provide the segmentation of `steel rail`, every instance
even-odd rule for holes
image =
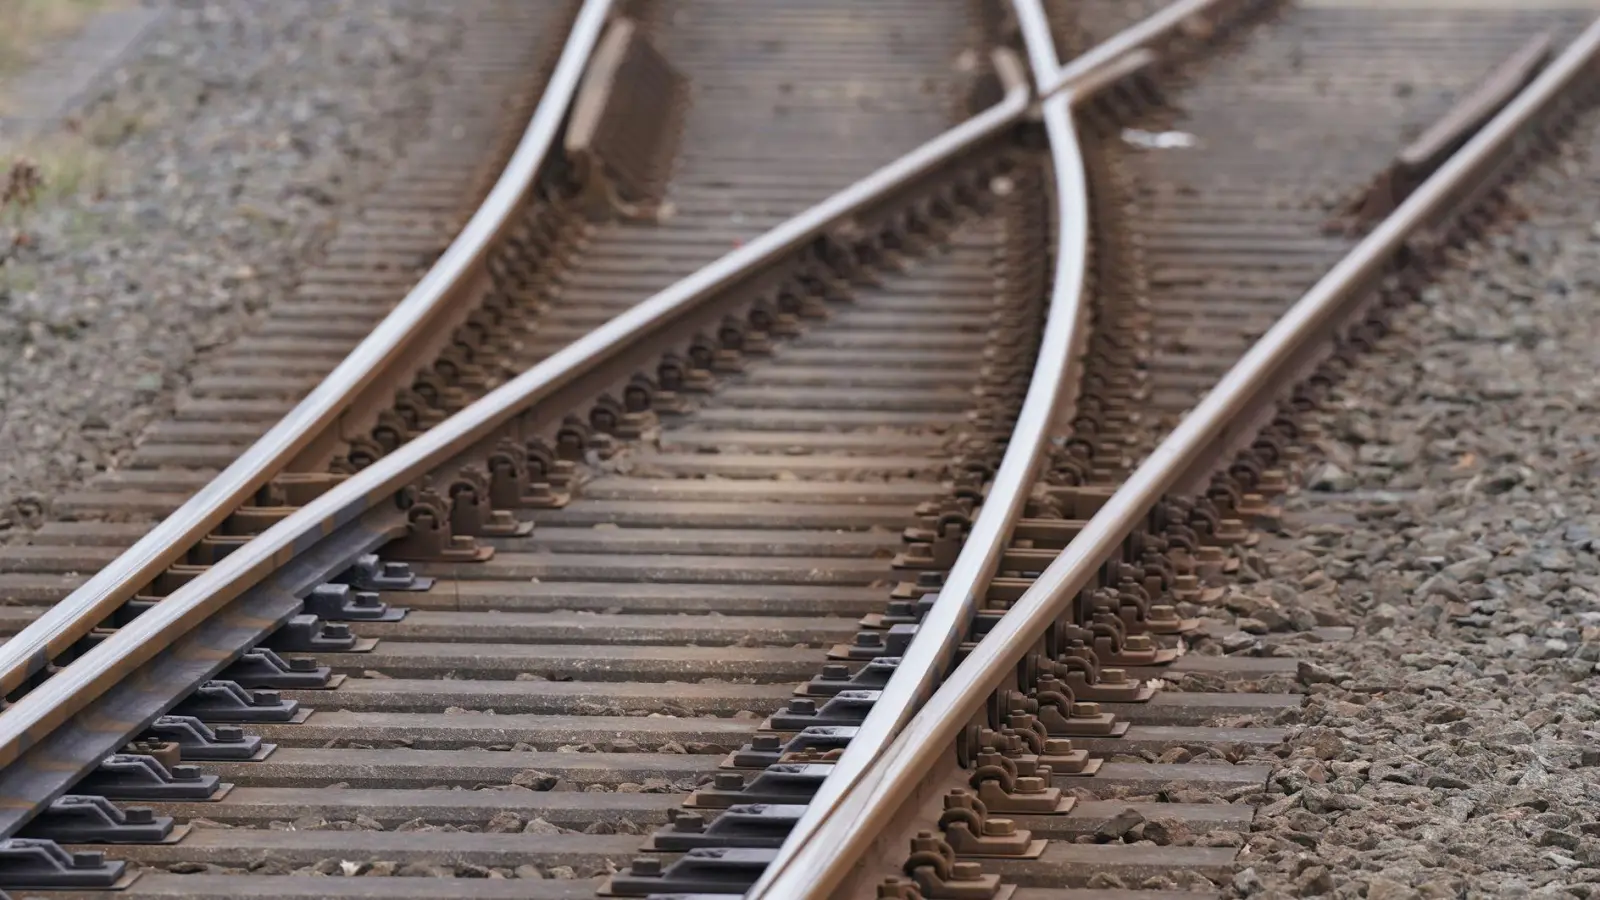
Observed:
[[[217,476],[108,565],[0,647],[0,694],[10,693],[90,631],[185,554],[337,421],[350,404],[416,343],[429,337],[437,320],[459,297],[459,289],[481,271],[493,246],[513,227],[558,137],[589,60],[609,16],[614,0],[584,0],[542,98],[505,169],[480,207],[436,263],[386,318],[304,399]]]
[[[827,838],[850,826],[835,816],[840,799],[852,790],[935,689],[951,663],[995,574],[1038,474],[1053,423],[1068,414],[1078,384],[1072,370],[1078,365],[1087,333],[1087,306],[1083,300],[1089,241],[1088,188],[1072,108],[1155,59],[1147,45],[1163,39],[1191,17],[1220,1],[1180,2],[1114,36],[1062,68],[1043,8],[1036,0],[1013,2],[1040,98],[1039,109],[1049,140],[1056,183],[1057,261],[1046,322],[1030,384],[1004,454],[975,521],[937,596],[877,701],[768,868],[746,896],[754,898],[816,896],[837,886],[850,863],[827,851]]]
[[[0,767],[9,763],[26,747],[197,624],[335,528],[347,524],[426,473],[489,436],[519,414],[588,376],[665,330],[711,298],[818,237],[841,220],[858,213],[1010,127],[1029,111],[1030,93],[1021,62],[1003,52],[996,57],[1007,91],[1000,102],[641,302],[500,387],[432,429],[343,481],[234,551],[121,628],[0,713]]]
[[[1049,98],[1074,87],[1082,80],[1124,56],[1145,49],[1150,45],[1169,36],[1189,21],[1231,0],[1179,0],[1113,36],[1063,65],[1058,61],[1047,68],[1040,68],[1033,41],[1027,41],[1029,55],[1035,67],[1039,98]],[[1019,22],[1027,38],[1027,26],[1021,22],[1022,14],[1019,8]],[[1052,41],[1049,56],[1055,57]]]
[[[1594,77],[1600,55],[1600,22],[1598,18],[1525,90],[1291,307],[1118,489],[953,672],[832,812],[825,827],[811,834],[790,863],[785,881],[769,883],[760,897],[823,898],[869,853],[878,829],[916,796],[922,779],[939,770],[963,728],[1014,671],[1018,662],[1037,647],[1038,635],[1069,612],[1076,598],[1164,495],[1202,488],[1215,466],[1248,445],[1264,412],[1270,416],[1275,401],[1315,359],[1333,330],[1366,297],[1414,237],[1431,229],[1503,162],[1525,127],[1556,103],[1581,76]],[[1025,29],[1029,43],[1049,38]],[[1040,0],[1014,0],[1018,7],[1037,6]]]
[[[926,612],[881,694],[771,863],[746,895],[750,898],[822,897],[837,887],[854,861],[834,853],[836,835],[861,823],[839,819],[841,801],[871,769],[921,705],[931,697],[964,641],[1037,479],[1053,424],[1075,400],[1075,373],[1086,338],[1087,316],[1084,293],[1089,249],[1089,202],[1087,178],[1070,106],[1081,96],[1066,90],[1044,100],[1039,109],[1048,135],[1053,159],[1057,208],[1056,264],[1044,330],[1028,388],[1001,461],[974,522],[931,608]],[[1043,94],[1044,74],[1058,71],[1060,64],[1053,40],[1027,42],[1026,48],[1038,91]],[[1034,0],[1015,4],[1024,33],[1042,27],[1049,34],[1042,7]],[[1101,55],[1102,62],[1116,62],[1126,53]]]
[[[1088,193],[1086,175],[1069,108],[1075,96],[1064,91],[1044,101],[1040,109],[1050,138],[1054,161],[1058,224],[1053,285],[1034,370],[1006,448],[984,500],[931,608],[925,613],[886,686],[775,857],[746,896],[751,898],[803,896],[796,891],[814,884],[829,891],[838,883],[829,877],[829,855],[820,840],[839,803],[890,744],[914,713],[933,693],[966,637],[985,591],[997,572],[1011,533],[1022,514],[1040,470],[1052,425],[1074,399],[1074,371],[1086,339],[1087,317],[1084,292],[1089,246]],[[1028,43],[1032,72],[1055,72],[1060,65],[1053,44]]]

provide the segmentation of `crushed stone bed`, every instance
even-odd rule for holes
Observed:
[[[1348,618],[1358,632],[1352,642],[1291,641],[1309,704],[1271,723],[1296,726],[1289,743],[1260,757],[1279,767],[1267,794],[1244,799],[1260,807],[1230,891],[1233,896],[1409,898],[1600,897],[1600,446],[1600,213],[1592,187],[1599,172],[1600,115],[1582,118],[1562,156],[1542,161],[1510,194],[1528,221],[1501,225],[1395,318],[1393,331],[1338,386],[1321,416],[1322,437],[1305,472],[1307,488],[1285,501],[1287,535],[1270,538],[1247,559],[1257,574],[1235,588],[1234,611],[1282,621],[1281,609],[1311,608],[1324,618]],[[1219,642],[1233,653],[1280,653],[1242,633]]]
[[[298,272],[315,259],[338,219],[397,155],[420,121],[460,28],[453,7],[416,0],[202,0],[179,5],[110,80],[113,89],[58,132],[6,152],[36,155],[55,176],[43,187],[41,202],[14,226],[9,212],[0,232],[0,256],[11,244],[15,226],[26,236],[0,271],[0,541],[38,522],[52,494],[116,463],[150,420],[170,406],[196,359],[240,334],[263,308],[290,294]]]

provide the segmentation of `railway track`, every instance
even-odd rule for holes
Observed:
[[[1465,17],[1436,34],[1408,14],[1196,2],[1135,27],[1096,5],[1092,22],[1034,4],[790,4],[665,2],[626,11],[592,0],[484,29],[482,67],[509,97],[468,116],[485,140],[502,120],[524,120],[489,157],[509,164],[491,191],[467,161],[376,203],[303,298],[280,307],[241,357],[224,359],[125,469],[56,506],[61,519],[0,553],[12,637],[0,649],[10,704],[0,715],[0,794],[8,836],[0,884],[18,896],[81,897],[113,885],[149,897],[563,897],[687,892],[795,896],[996,896],[1051,897],[1071,887],[1207,888],[1232,878],[1253,806],[1268,790],[1271,753],[1300,703],[1291,641],[1224,656],[1217,613],[1284,473],[1296,435],[1265,386],[1293,385],[1322,346],[1310,331],[1262,333],[1353,307],[1365,295],[1323,275],[1376,272],[1410,231],[1386,221],[1366,240],[1343,212],[1397,153],[1538,32],[1575,33],[1579,15]],[[1543,103],[1589,78],[1587,32],[1438,176],[1485,179],[1474,160],[1528,125],[1549,126]],[[438,226],[465,195],[488,199],[422,282],[401,260],[439,252]],[[1084,54],[1030,122],[1030,80],[1050,90],[1059,47]],[[1242,419],[1273,431],[1234,465]],[[1448,199],[1437,181],[1397,215]],[[1138,149],[1161,134],[1190,148]]]

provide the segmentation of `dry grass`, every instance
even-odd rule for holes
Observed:
[[[110,163],[97,115],[86,122],[69,124],[64,130],[23,138],[20,144],[0,141],[0,295],[31,289],[32,267],[16,257],[34,240],[29,230],[31,217],[46,210],[65,209],[69,215],[83,214],[82,202],[102,195]],[[74,35],[95,14],[136,0],[0,0],[0,116],[6,112],[5,82],[30,67],[59,42]]]
[[[13,159],[28,160],[38,167],[42,183],[38,191],[37,206],[48,206],[80,197],[93,197],[101,193],[105,185],[108,163],[108,153],[88,136],[74,131],[63,131],[34,139],[12,154]]]
[[[95,141],[93,133],[76,127],[27,140],[22,146],[4,148],[0,155],[0,298],[17,291],[31,290],[32,268],[26,261],[29,247],[35,242],[34,217],[43,214],[56,215],[56,233],[74,245],[93,230],[86,226],[96,218],[90,205],[104,194],[112,168],[112,153]]]
[[[0,76],[11,74],[31,64],[50,41],[69,36],[78,30],[89,17],[99,11],[119,4],[122,0],[0,0]]]

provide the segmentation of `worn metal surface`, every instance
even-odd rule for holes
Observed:
[[[881,538],[855,539],[843,537],[824,537],[819,533],[820,540],[801,540],[803,553],[797,556],[782,551],[782,542],[764,541],[735,534],[717,535],[713,533],[699,535],[692,538],[704,553],[697,555],[676,554],[637,557],[642,564],[641,569],[648,569],[653,576],[676,577],[684,580],[678,591],[681,595],[685,588],[713,600],[721,593],[728,594],[727,589],[752,580],[746,566],[737,565],[730,557],[735,554],[762,553],[777,549],[779,559],[766,564],[766,573],[756,573],[755,584],[771,584],[770,591],[779,596],[788,592],[807,602],[820,602],[823,598],[840,596],[839,590],[806,593],[804,583],[794,583],[793,572],[804,572],[806,566],[838,568],[842,562],[845,570],[819,580],[836,582],[845,589],[844,600],[860,609],[864,601],[860,599],[850,599],[850,593],[863,594],[870,583],[890,572],[887,558],[879,559],[869,567],[864,559],[853,572],[849,567],[854,564],[850,558],[863,551],[887,553],[893,546],[893,541],[885,541]],[[996,242],[995,229],[989,225],[982,225],[975,230],[956,236],[946,259],[935,262],[921,277],[908,279],[905,288],[873,297],[871,302],[861,302],[861,318],[852,322],[853,311],[845,307],[829,311],[838,327],[830,333],[844,335],[843,339],[829,339],[826,332],[819,336],[813,350],[805,350],[803,340],[798,342],[797,351],[830,354],[843,358],[868,359],[875,353],[871,343],[859,340],[860,336],[879,335],[884,342],[895,341],[896,318],[917,307],[933,308],[943,304],[954,314],[941,322],[936,319],[930,323],[953,335],[964,329],[986,324],[986,318],[996,306],[986,297],[956,293],[964,285],[982,284],[989,279],[988,263]],[[704,179],[715,181],[726,177],[727,168],[740,166],[738,146],[717,148],[724,162],[712,170],[701,174],[694,171],[693,165],[703,165],[708,152],[694,145],[695,135],[692,128],[688,135],[683,171],[677,185],[678,195],[674,200],[687,219],[680,225],[675,222],[647,237],[635,232],[618,235],[610,252],[616,252],[619,259],[636,261],[647,260],[646,266],[634,266],[641,277],[626,281],[614,275],[608,275],[603,255],[608,249],[603,242],[590,249],[597,251],[591,258],[594,264],[586,269],[592,287],[614,292],[615,287],[622,285],[634,290],[647,286],[651,279],[657,279],[656,285],[672,281],[670,277],[662,278],[663,272],[672,275],[691,269],[694,261],[693,254],[698,254],[702,259],[714,257],[717,250],[727,245],[729,229],[720,223],[706,222],[710,217],[705,214],[720,215],[715,209],[722,201],[691,203],[695,193],[705,190],[694,182]],[[919,364],[912,366],[927,377],[913,377],[908,381],[902,379],[897,386],[904,389],[906,400],[904,404],[895,404],[889,396],[872,397],[867,386],[831,378],[827,373],[813,373],[802,380],[811,399],[801,398],[799,414],[787,424],[793,433],[783,450],[801,443],[816,433],[804,419],[806,413],[836,421],[841,414],[847,416],[853,408],[870,413],[875,425],[892,424],[897,417],[936,429],[946,428],[950,423],[949,405],[941,401],[930,402],[917,399],[919,393],[929,393],[937,387],[937,382],[948,379],[927,365],[935,360],[927,356],[928,364],[920,361],[925,355],[913,345],[900,349],[901,356]],[[843,127],[841,135],[829,135],[825,131],[816,135],[824,140],[854,142],[861,148],[855,151],[863,159],[892,157],[894,149],[912,143],[934,130],[926,127],[928,117],[925,111],[930,105],[938,111],[937,119],[942,120],[949,116],[948,99],[943,93],[923,98],[929,93],[926,78],[920,75],[914,80],[906,78],[905,83],[915,87],[895,102],[918,112],[911,116],[904,115],[885,117],[873,110],[868,109],[840,114],[831,110],[854,105],[849,95],[802,98],[805,103],[818,106],[816,111],[806,111],[802,120],[794,123],[800,129],[815,129],[816,125],[803,119],[816,121],[826,115],[837,119]],[[515,549],[508,544],[503,547],[496,564],[504,562],[508,565],[498,568],[502,576],[528,578],[518,574],[518,566],[522,566],[521,571],[530,571],[529,566],[542,573],[541,583],[550,583],[551,579],[562,577],[562,571],[570,578],[587,579],[606,576],[600,574],[604,563],[626,557],[630,550],[654,548],[659,551],[681,551],[685,542],[671,534],[647,535],[622,535],[626,542],[621,548],[605,540],[605,531],[594,532],[592,536],[569,530],[566,538],[562,539],[559,527],[551,533],[559,540],[553,545],[548,543],[540,544],[543,536],[536,536],[525,549]],[[782,213],[804,202],[809,202],[825,192],[816,190],[820,186],[836,185],[843,179],[836,175],[798,173],[792,169],[781,177],[772,177],[771,182],[775,188],[763,196],[758,193],[732,196],[731,218],[737,219],[731,232],[749,234],[753,224],[764,224],[775,219],[774,212]],[[658,679],[693,673],[700,677],[702,673],[716,671],[717,665],[726,665],[730,658],[738,665],[738,657],[743,657],[749,665],[770,665],[772,661],[782,662],[782,654],[758,647],[742,648],[733,651],[708,649],[686,652],[679,648],[657,656],[658,663],[651,663],[648,657],[636,662],[631,671],[638,677]],[[376,672],[390,660],[401,666],[407,665],[406,660],[415,659],[422,665],[421,671],[433,676],[471,674],[467,669],[456,670],[439,668],[450,665],[447,648],[418,641],[407,640],[407,635],[399,635],[392,641],[383,641],[374,654],[351,655],[347,663],[336,655],[322,657],[322,661],[333,663],[340,669],[360,675],[369,671]],[[496,648],[464,645],[465,652],[475,665],[490,659],[492,672],[480,672],[491,677],[505,678],[498,685],[465,683],[464,687],[482,697],[486,689],[512,688],[545,689],[558,682],[511,681],[511,675],[524,675],[530,662],[556,674],[549,665],[564,655],[548,646],[535,648],[519,647],[513,644],[501,644],[499,649],[506,651],[499,669],[492,662]],[[863,499],[876,498],[878,503],[896,503],[914,505],[915,500],[925,498],[931,489],[928,484],[936,485],[939,472],[936,468],[919,471],[913,469],[905,472],[913,481],[898,481],[876,487],[866,483],[852,488],[844,483],[824,484],[809,490],[813,494],[830,494],[830,487],[839,489],[831,492],[839,504],[848,507],[852,516]],[[53,546],[84,558],[94,558],[97,548],[119,539],[117,533],[93,529],[64,529],[55,533],[59,542]],[[770,427],[761,419],[771,415],[771,410],[764,405],[741,404],[737,390],[730,393],[728,410],[737,413],[737,417],[721,420],[719,427],[741,429],[754,428],[755,440],[770,432]],[[627,678],[631,673],[628,665],[612,666],[616,659],[597,658],[592,647],[577,645],[570,648],[571,654],[568,658],[578,667],[578,674],[588,672],[600,677]],[[985,349],[983,341],[957,340],[944,340],[942,348],[933,351],[947,359],[960,359],[974,377]],[[136,473],[126,483],[163,490],[182,489],[187,486],[185,473],[151,471],[148,476]],[[731,640],[758,641],[763,638],[790,641],[796,637],[807,638],[806,634],[786,633],[780,621],[768,622],[779,629],[751,634],[749,628],[742,628],[745,633],[734,635],[742,629],[736,620],[726,630]],[[691,252],[683,254],[684,259],[663,259],[654,255],[641,257],[639,246],[674,236]],[[486,735],[482,731],[475,733],[452,729],[438,734],[442,742],[441,750],[447,747],[458,756],[463,742],[473,742]],[[744,462],[747,471],[759,471],[765,477],[770,477],[769,473],[782,469],[787,455],[781,453],[767,458],[764,468],[756,458]],[[807,663],[803,668],[779,669],[773,676],[791,680],[808,675],[815,670],[820,655],[814,652],[806,654]],[[451,702],[447,699],[429,700],[427,694],[419,692],[409,695],[407,702],[429,707],[434,715],[440,715]],[[752,697],[732,702],[739,703],[723,714],[742,712],[750,708],[770,710],[776,703]],[[836,72],[846,77],[848,73],[840,69],[840,59],[828,60],[825,53],[813,63],[820,74]],[[632,685],[642,700],[647,700],[653,705],[660,704],[661,690],[648,684]],[[751,83],[747,72],[741,79],[714,78],[708,88],[726,90],[732,81],[747,89]],[[652,627],[658,623],[641,619],[631,624],[625,621],[601,626],[615,633],[633,627]],[[928,54],[917,54],[901,65],[902,69],[920,65],[924,71],[932,68],[933,58]],[[548,728],[541,731],[520,731],[515,737],[531,737],[540,741],[557,739],[556,729]],[[360,684],[379,686],[390,683],[402,683],[400,679],[358,678],[345,683],[352,688]],[[649,766],[639,767],[639,760],[633,759],[630,778],[650,780],[655,769]],[[652,735],[634,728],[617,728],[613,730],[614,740],[621,740],[623,736],[630,735],[644,741]],[[991,124],[979,123],[983,127],[990,128],[996,139],[994,143],[997,148],[1005,145],[999,133],[1005,124],[991,118]],[[598,601],[600,584],[577,583],[566,589],[573,592],[594,592]],[[330,769],[314,764],[303,769],[308,778],[326,777]],[[631,525],[625,514],[628,510],[614,510],[609,514],[610,524]],[[725,729],[713,728],[709,731],[673,733],[677,739],[686,739],[696,736],[704,737]],[[594,635],[591,628],[573,632],[574,640],[604,639],[604,635]],[[736,128],[743,124],[737,120],[739,106],[735,105],[732,109],[713,110],[720,114],[735,113],[726,123]],[[800,487],[798,483],[768,482],[767,493],[781,493],[783,487]],[[515,640],[527,635],[538,634],[539,623],[529,621],[529,630],[524,635],[514,634],[500,636]],[[854,134],[850,122],[852,115],[862,124],[873,123],[864,133]],[[820,633],[814,633],[808,636],[831,641],[846,634],[833,635],[830,628]],[[808,513],[817,522],[831,524],[837,519],[826,519],[826,512]],[[693,428],[684,430],[684,441],[704,441],[704,436],[695,436]],[[1022,112],[1021,94],[1009,106],[1010,115]],[[873,18],[886,25],[896,15],[889,11]],[[907,519],[915,519],[908,506],[901,506],[898,515]],[[694,467],[695,459],[683,459],[678,465],[686,471]],[[872,56],[857,49],[853,58],[858,61],[870,60]],[[438,687],[463,686],[461,682],[440,681],[432,683]],[[618,477],[616,486],[626,493],[629,479]],[[737,696],[743,686],[733,685],[722,692]],[[824,27],[817,36],[824,41],[835,41]],[[578,278],[573,287],[575,292],[590,289]],[[927,29],[941,27],[953,17],[934,21]],[[819,450],[827,451],[828,437],[819,437]],[[533,355],[542,351],[541,346],[529,345],[526,351]],[[595,699],[612,702],[609,689]],[[914,133],[907,128],[908,122],[923,132],[908,140]],[[943,64],[950,57],[942,54],[937,60],[943,75]],[[709,579],[706,569],[707,564],[716,564],[719,571],[711,571]],[[703,761],[693,761],[695,766],[690,771],[702,771]],[[758,19],[750,17],[740,27],[746,29]],[[474,578],[493,577],[493,573],[471,574]],[[781,132],[772,136],[779,142],[785,141],[785,136]],[[890,91],[901,91],[901,87],[890,81]],[[617,300],[629,300],[633,298],[622,297],[606,301],[614,306]],[[702,521],[691,517],[688,525],[699,525]],[[724,577],[731,580],[725,585],[714,583]],[[648,720],[636,719],[630,721],[645,725],[650,724]],[[266,778],[270,770],[259,769],[260,777]],[[667,480],[659,485],[670,489],[674,484]],[[586,560],[582,551],[586,548],[593,551]],[[464,636],[453,633],[449,638],[458,641]],[[852,456],[848,447],[840,448],[846,456]],[[436,591],[428,597],[440,598],[443,593]],[[395,653],[386,653],[385,647],[396,647]],[[708,463],[716,462],[715,458],[701,457]],[[737,35],[731,35],[736,43],[744,40]],[[783,122],[784,114],[780,113],[776,118],[779,123]],[[285,747],[278,752],[287,754],[292,748]],[[800,465],[809,460],[802,458],[793,465]],[[431,691],[433,697],[442,697],[439,691]],[[845,553],[844,558],[835,558],[832,554]],[[922,126],[914,124],[918,116],[923,122]],[[942,298],[938,284],[945,284]],[[248,767],[241,774],[252,777]],[[759,452],[775,448],[755,447]],[[625,554],[622,558],[615,555],[620,549]],[[812,26],[830,24],[825,22],[814,22]],[[628,687],[623,682],[615,682],[618,687]],[[291,752],[286,758],[291,763],[294,757]],[[785,77],[775,72],[772,79]],[[911,160],[913,170],[920,163]],[[808,557],[806,553],[827,555]],[[577,628],[585,623],[571,622]],[[771,171],[771,162],[763,164]],[[746,115],[751,104],[745,103]],[[956,411],[966,411],[965,404]],[[650,484],[650,491],[654,492],[655,484]],[[685,694],[693,695],[693,690],[686,690]],[[733,22],[738,25],[741,21],[736,17]],[[673,608],[681,608],[680,600]],[[861,551],[855,548],[856,543],[861,545]],[[682,511],[675,511],[675,515],[683,515]],[[36,549],[32,556],[40,557]],[[849,612],[849,606],[839,610]],[[692,747],[700,742],[690,741]],[[636,502],[629,506],[638,509]],[[801,153],[810,152],[801,147]],[[934,281],[928,282],[930,273]],[[528,586],[525,580],[520,587]],[[424,595],[408,595],[419,598]],[[519,768],[509,774],[523,770]],[[869,69],[874,63],[868,62]],[[954,20],[960,22],[958,15]]]
[[[929,241],[900,228],[784,320],[738,316],[748,343],[722,347],[703,384],[630,421],[639,431],[578,438],[560,487],[566,506],[520,511],[533,533],[477,538],[489,561],[420,563],[434,590],[387,597],[416,611],[400,622],[354,625],[375,648],[316,655],[345,679],[331,689],[282,692],[308,712],[300,722],[248,726],[278,749],[261,761],[202,764],[236,787],[220,800],[158,802],[155,813],[227,825],[121,855],[187,875],[146,872],[133,896],[419,896],[499,896],[585,896],[689,801],[707,821],[762,764],[741,751],[799,700],[796,683],[841,665],[854,639],[887,640],[885,597],[917,598],[919,572],[945,572],[947,593],[987,607],[973,633],[1004,633],[999,610],[1033,602],[1032,577],[1089,531],[1138,454],[1129,406],[1180,413],[1262,319],[1348,244],[1316,234],[1317,209],[1267,208],[1230,166],[1256,166],[1265,181],[1323,165],[1314,134],[1284,131],[1242,153],[1115,153],[1117,111],[1145,107],[1112,79],[1091,77],[1113,97],[1080,119],[1090,202],[1079,211],[1097,236],[1084,276],[1093,321],[1083,367],[1087,406],[1049,422],[1048,487],[1002,530],[1000,577],[960,589],[961,530],[936,539],[943,560],[923,560],[930,529],[958,493],[980,494],[1009,463],[1005,448],[1033,386],[1036,355],[1049,291],[1052,200],[1035,125],[996,138],[954,171],[980,172],[953,220]],[[838,189],[841,164],[866,170],[939,130],[969,80],[947,64],[984,29],[950,7],[835,2],[824,9],[672,0],[640,15],[663,55],[688,75],[694,100],[667,197],[677,212],[658,223],[610,222],[589,229],[545,316],[504,351],[531,368],[647,296]],[[1293,656],[1163,656],[1154,650],[1121,665],[1129,679],[1189,679],[1185,692],[1119,694],[1077,724],[1122,724],[1072,741],[1091,769],[1045,780],[1077,802],[1007,816],[1044,846],[1038,859],[1001,864],[1020,897],[1047,900],[1100,874],[1132,879],[1227,875],[1232,849],[1077,845],[1126,809],[1178,818],[1195,832],[1247,830],[1248,805],[1118,799],[1241,796],[1264,789],[1268,767],[1226,764],[1228,748],[1272,746],[1283,732],[1226,720],[1267,721],[1296,707]],[[53,525],[27,551],[0,558],[41,595],[80,566],[99,564],[140,530],[115,521]],[[1141,395],[1124,368],[1151,332],[1164,333],[1132,299],[1147,294],[1163,316],[1212,314],[1217,338],[1147,356],[1161,392]],[[1349,190],[1404,141],[1392,115],[1362,132],[1356,162],[1318,176]],[[152,509],[204,481],[180,469],[143,468],[112,477]],[[965,782],[946,743],[902,828],[928,827],[947,788]],[[1203,139],[1252,134],[1262,120],[1235,102]],[[613,381],[553,395],[544,405],[584,416]],[[1092,467],[1063,483],[1064,441],[1092,443]],[[866,234],[910,198],[892,197],[833,236]],[[1112,61],[1118,78],[1162,68],[1156,52],[1141,50]],[[1352,18],[1327,31],[1329,57],[1368,36]],[[1217,99],[1239,88],[1199,66],[1192,97]],[[1486,67],[1464,52],[1440,83],[1467,86]],[[1300,32],[1268,29],[1253,50],[1270,60]],[[1302,118],[1318,114],[1296,84],[1254,85],[1292,98]],[[1124,203],[1132,164],[1151,174],[1152,193]],[[884,836],[878,861],[898,869],[907,844]],[[1166,176],[1204,181],[1206,191],[1166,192]],[[198,420],[169,434],[235,434]],[[1307,84],[1324,61],[1317,44],[1307,49]],[[1117,238],[1139,227],[1142,255]],[[0,622],[11,629],[30,621],[29,609]],[[1068,324],[1051,316],[1052,346]],[[1447,106],[1430,93],[1419,110]]]
[[[816,237],[840,218],[858,212],[958,161],[1001,133],[1026,108],[1026,88],[1016,87],[1002,103],[950,131],[611,320],[425,434],[302,507],[211,567],[0,714],[0,760],[12,760],[32,735],[43,735],[66,715],[142,663],[156,649],[192,627],[281,564],[309,540],[349,522],[411,481],[488,437],[514,417],[541,403],[568,410],[606,384],[622,380],[642,362],[631,356],[646,339],[656,345],[684,342],[705,326],[704,317],[724,315],[724,308],[703,309],[710,301],[731,301],[725,294],[758,267],[769,266]],[[0,649],[19,661],[18,671],[41,668],[46,659],[26,653],[44,635],[85,630],[110,612],[97,601],[69,601]],[[151,532],[150,547],[162,546],[162,560],[169,555],[168,533]],[[103,583],[133,584],[114,569],[104,570]],[[102,597],[92,581],[87,594]],[[139,578],[154,574],[139,568]]]
[[[245,650],[269,636],[303,608],[302,595],[343,567],[350,555],[367,552],[385,543],[393,534],[352,523],[315,552],[301,556],[174,643],[162,649],[137,678],[123,680],[0,769],[0,833],[11,836],[50,801],[68,791],[73,784],[171,708],[191,690],[215,676]]]
[[[1548,32],[1530,39],[1439,120],[1399,152],[1390,167],[1381,174],[1353,211],[1353,218],[1364,224],[1374,223],[1386,216],[1495,115],[1516,97],[1537,75],[1553,54],[1553,38]]]
[[[809,834],[793,865],[803,873],[771,896],[826,896],[879,837],[883,825],[923,793],[923,786],[962,730],[999,688],[1013,681],[1018,663],[1037,646],[1041,635],[1066,614],[1109,559],[1119,558],[1128,535],[1145,525],[1152,510],[1168,492],[1190,497],[1202,491],[1213,474],[1251,441],[1278,398],[1325,353],[1337,329],[1373,291],[1378,273],[1388,271],[1398,252],[1412,240],[1438,237],[1432,231],[1514,152],[1527,132],[1562,112],[1573,96],[1590,92],[1600,43],[1599,21],[1584,33],[1537,79],[1477,134],[1368,238],[1345,257],[1270,330],[1124,482],[967,655],[876,763],[832,810],[839,825],[831,834]],[[1031,43],[1049,42],[1036,4],[1023,1],[1021,23]],[[1081,848],[1084,862],[1098,860],[1115,872],[1117,855],[1136,848]],[[1180,860],[1180,850],[1152,850],[1153,857],[1190,870],[1205,869],[1203,860]],[[1008,871],[1010,880],[1029,880],[1042,871],[1037,864],[1019,862]],[[1073,880],[1069,870],[1044,868],[1050,881]]]
[[[0,690],[11,693],[162,573],[315,440],[337,428],[337,420],[371,383],[408,354],[412,344],[435,334],[452,313],[451,301],[475,274],[498,237],[510,226],[531,190],[565,116],[584,66],[609,12],[609,0],[588,0],[573,28],[549,86],[505,172],[485,202],[434,267],[407,296],[311,393],[231,464],[117,559],[17,636],[0,646]],[[11,730],[11,752],[0,752],[0,758],[9,761],[24,729]],[[9,727],[0,716],[0,730]]]

